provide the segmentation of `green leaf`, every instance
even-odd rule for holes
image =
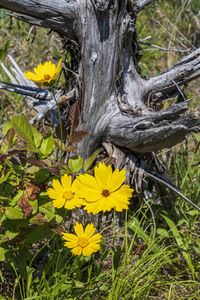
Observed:
[[[0,261],[4,261],[5,259],[5,254],[7,251],[8,250],[1,247],[0,248]]]
[[[189,254],[187,245],[182,238],[175,224],[167,212],[168,211],[162,210],[162,214],[161,214],[164,219],[168,225],[179,247],[186,262],[187,262],[188,266],[194,276],[194,272],[195,274],[194,268],[192,264],[192,260],[190,254]]]
[[[3,133],[4,137],[5,136],[9,129],[13,127],[12,123],[10,122],[12,121],[6,121],[3,125],[3,131],[2,129]]]
[[[196,139],[199,144],[200,142],[200,135],[196,133],[192,133],[192,134]]]
[[[11,198],[0,196],[0,203],[2,199],[2,203],[4,200],[5,202],[8,201],[13,200]]]
[[[12,117],[11,121],[13,126],[16,131],[18,135],[26,141],[28,147],[32,149],[32,148],[34,149],[35,148],[33,132],[32,131],[32,127],[29,123],[25,116],[21,115],[17,115],[17,116]]]
[[[0,184],[4,183],[8,178],[10,176],[11,172],[12,171],[8,171],[6,174],[1,176],[0,179]]]
[[[39,172],[40,171],[40,167],[34,166],[32,166],[26,170],[26,174],[35,174]]]
[[[33,215],[37,212],[38,208],[38,201],[36,198],[35,200],[31,200],[30,203],[32,207],[32,215]]]
[[[55,145],[54,140],[52,135],[49,136],[45,138],[43,138],[40,148],[41,153],[45,156],[46,156],[50,155],[53,151],[55,147]]]
[[[199,215],[199,211],[197,210],[190,210],[192,211],[187,211],[187,215],[188,214],[191,216],[195,216]]]
[[[10,206],[15,206],[22,195],[23,194],[23,190],[19,190],[17,194],[15,196],[10,203]]]
[[[6,53],[7,52],[10,46],[10,40],[7,40],[4,45],[4,49]]]
[[[4,154],[11,148],[14,142],[15,132],[14,128],[10,128],[7,132],[2,141],[1,146],[1,152]]]
[[[78,155],[75,156],[69,159],[68,164],[68,166],[70,170],[72,173],[76,173],[82,169],[83,163],[83,159]]]
[[[26,290],[27,295],[31,294],[30,293],[30,290],[33,279],[33,273],[36,271],[35,268],[29,267],[31,266],[26,266],[26,270],[27,274],[26,273],[27,277]]]
[[[0,61],[3,60],[4,54],[5,53],[4,49],[1,48],[0,51]]]
[[[90,168],[92,164],[95,160],[98,155],[103,149],[104,148],[99,148],[101,149],[98,149],[89,157],[85,159],[84,164],[84,170],[85,172]]]
[[[8,51],[10,44],[10,40],[7,40],[4,44],[4,45],[0,50],[0,60],[3,60],[5,56],[7,51]]]
[[[6,232],[2,237],[0,241],[0,243],[4,243],[13,239],[18,235],[18,232],[11,232],[7,230]]]
[[[152,243],[152,240],[149,235],[146,234],[140,225],[140,224],[137,218],[136,217],[132,217],[130,222],[128,226],[129,229],[134,232],[141,238],[142,238],[145,243],[147,244],[152,244],[151,248],[153,252],[158,253],[161,251],[157,245],[153,244]]]
[[[157,230],[157,234],[158,234],[165,237],[171,237],[168,231],[162,228],[158,228]]]
[[[113,249],[114,253],[113,262],[115,271],[116,270],[117,270],[120,264],[120,261],[122,253],[122,249],[121,247],[117,247],[117,251],[116,249]]]
[[[16,207],[11,207],[7,210],[5,212],[6,217],[9,219],[15,220],[18,219],[23,219],[23,213],[21,209],[19,207],[15,206]]]
[[[39,207],[39,212],[43,212],[44,213],[44,217],[48,219],[48,221],[51,221],[55,216],[55,209],[52,205],[51,202],[48,202],[44,204]]]
[[[42,137],[42,136],[35,127],[31,126],[33,136],[34,140],[34,145],[35,143],[36,148],[39,148],[41,144],[43,138]]]
[[[50,238],[48,237],[52,236],[52,232],[49,227],[49,224],[45,223],[45,224],[40,226],[38,231],[38,227],[35,227],[33,230],[27,237],[25,244],[29,245],[35,243],[40,240],[42,240],[46,238]]]

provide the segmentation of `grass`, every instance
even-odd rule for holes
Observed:
[[[199,212],[181,199],[174,197],[174,210],[176,214],[164,211],[157,197],[157,202],[148,201],[154,213],[156,224],[155,228],[150,214],[149,207],[145,204],[125,219],[120,231],[114,233],[114,248],[112,248],[113,240],[113,232],[109,227],[105,232],[105,236],[102,242],[101,251],[89,258],[72,257],[68,249],[63,247],[63,242],[57,234],[52,233],[50,238],[46,238],[29,250],[22,245],[17,248],[13,245],[6,261],[0,263],[0,299],[37,299],[41,300],[100,299],[114,300],[125,299],[164,299],[168,300],[183,299],[200,299],[200,293],[200,221]],[[141,39],[151,35],[150,42],[166,48],[180,49],[191,46],[195,40],[195,23],[194,14],[198,15],[200,9],[198,1],[159,1],[142,12],[138,21],[138,34]],[[10,54],[19,62],[23,70],[31,68],[38,63],[38,57],[42,61],[53,57],[61,48],[57,45],[58,37],[52,33],[48,34],[48,30],[38,28],[33,45],[27,38],[30,26],[14,19],[11,27],[9,17],[0,10],[0,16],[1,36],[0,41],[0,48],[6,38],[11,40]],[[200,175],[199,154],[200,140],[199,135],[193,134],[183,143],[172,149],[171,172],[175,183],[188,198],[200,206]],[[146,51],[140,62],[140,66],[144,76],[152,76],[177,62],[184,54],[153,50]],[[1,104],[0,117],[2,123],[16,113],[29,114],[29,109],[24,107],[23,97],[1,91]],[[193,100],[190,105],[191,110],[196,109],[199,100],[198,89],[199,81],[195,81],[192,85],[192,93],[188,88],[185,94]],[[5,74],[0,70],[1,80],[7,80]],[[108,227],[107,223],[103,223],[101,227]],[[1,191],[4,183],[1,183]],[[120,214],[115,218],[121,218]],[[7,58],[4,63],[8,64]]]

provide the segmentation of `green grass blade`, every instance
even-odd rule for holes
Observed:
[[[188,251],[187,246],[181,236],[175,224],[167,212],[168,211],[162,210],[162,214],[161,214],[164,219],[168,225],[179,247],[185,260],[188,265],[189,268],[192,273],[193,277],[195,273],[195,271],[192,262],[191,257]]]

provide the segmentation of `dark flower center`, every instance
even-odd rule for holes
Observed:
[[[107,197],[111,194],[110,193],[107,189],[102,191],[102,195],[105,197]]]
[[[45,80],[49,80],[51,78],[49,74],[45,74],[44,77]]]

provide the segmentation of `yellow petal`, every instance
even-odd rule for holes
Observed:
[[[63,198],[59,198],[57,199],[52,201],[52,205],[57,208],[60,208],[64,206],[66,200]]]
[[[81,255],[82,253],[82,248],[79,246],[76,247],[71,250],[71,252],[75,255]]]
[[[83,248],[83,255],[85,256],[89,256],[93,253],[98,251],[100,249],[100,245],[98,244],[89,244],[87,247]]]
[[[89,243],[99,243],[102,237],[102,235],[98,233],[99,234],[96,234],[90,237],[89,239]]]
[[[60,59],[55,71],[56,77],[58,75],[61,70],[62,66],[62,59]]]
[[[123,198],[121,199],[125,198],[130,199],[132,196],[132,194],[134,190],[129,187],[131,186],[127,185],[122,185],[119,189],[112,193],[111,192],[111,196],[114,197],[116,194],[119,197]]]
[[[39,76],[31,72],[26,72],[28,73],[24,73],[25,77],[29,80],[36,81],[37,83],[39,79],[40,81],[40,77],[37,77]]]
[[[74,202],[73,203],[76,207],[80,207],[85,204],[85,200],[75,196],[73,200],[70,200]]]
[[[73,242],[78,242],[78,237],[76,235],[69,233],[62,232],[63,238],[66,240],[70,242],[75,241]]]
[[[74,201],[66,201],[65,203],[65,207],[64,205],[65,209],[71,210],[75,208],[76,207],[73,202]]]
[[[95,191],[102,191],[102,190],[98,184],[94,177],[88,174],[83,174],[85,175],[79,175],[77,178],[77,179],[79,182],[79,186],[84,189],[85,187]]]
[[[94,172],[95,178],[97,182],[101,189],[102,190],[107,189],[107,183],[109,182],[112,175],[112,169],[110,165],[108,167],[103,163],[99,163],[99,165],[95,167]]]
[[[60,197],[60,193],[55,190],[51,188],[49,188],[46,192],[48,196],[52,199],[56,199]]]
[[[90,256],[93,252],[91,248],[87,246],[88,247],[83,248],[83,256]]]
[[[59,181],[59,180],[54,179],[52,182],[52,187],[58,192],[62,194],[63,194],[64,191],[62,186]]]
[[[75,193],[80,189],[79,185],[79,181],[76,179],[75,179],[72,184],[71,186],[71,190]]]
[[[86,187],[81,187],[79,191],[77,192],[77,196],[82,197],[87,201],[85,202],[94,202],[98,201],[103,197],[100,191],[91,189]]]
[[[99,244],[95,243],[91,243],[88,245],[93,252],[95,252],[99,250],[100,248],[100,244],[98,243]]]
[[[61,177],[61,181],[63,189],[67,190],[71,190],[71,184],[72,180],[70,175],[65,174]]]
[[[111,194],[109,197],[110,197],[110,202],[113,208],[117,211],[122,211],[124,209],[128,209],[129,201],[130,197],[131,198],[133,190],[127,185],[123,185],[119,190],[112,193]]]
[[[83,227],[81,223],[80,225],[77,221],[74,227],[75,233],[76,233],[78,237],[83,237]]]
[[[84,236],[85,237],[89,239],[95,232],[96,228],[94,228],[94,224],[92,223],[91,223],[87,225],[85,229]]]
[[[64,245],[65,246],[69,248],[73,248],[78,246],[78,243],[76,241],[72,241],[70,242],[65,242]]]
[[[124,182],[126,178],[125,176],[126,172],[123,168],[120,172],[119,169],[116,169],[113,173],[109,180],[107,185],[107,189],[111,192],[116,190],[120,188],[120,187]]]

